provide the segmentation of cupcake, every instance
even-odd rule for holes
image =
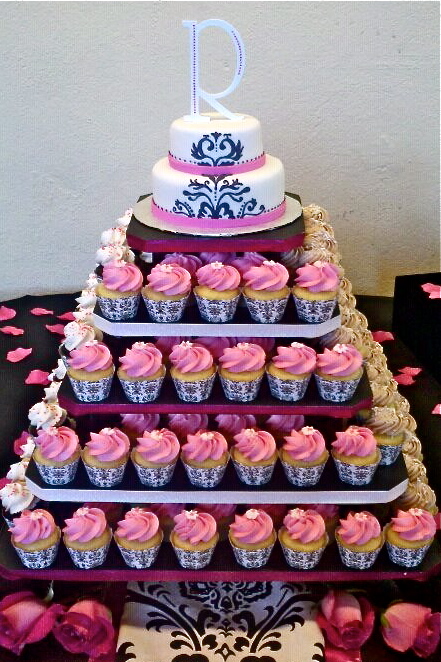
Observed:
[[[83,402],[98,402],[106,399],[109,395],[114,373],[114,366],[111,354],[107,346],[99,341],[94,340],[83,345],[82,347],[72,351],[68,362],[69,366],[67,372],[71,384],[74,392],[77,399]]]
[[[139,307],[140,297],[143,281],[142,273],[138,267],[131,263],[119,260],[104,265],[102,275],[102,282],[99,282],[96,287],[96,294],[99,306],[104,316],[108,319],[115,321],[127,320],[136,316]]]
[[[300,508],[295,508],[290,510],[283,520],[283,526],[278,533],[278,537],[287,563],[292,567],[303,570],[315,567],[319,562],[328,542],[328,537],[326,532],[325,523],[321,515],[313,510],[304,510]]]
[[[240,295],[240,274],[232,265],[225,265],[220,262],[214,262],[203,266],[197,270],[196,275],[198,284],[193,290],[201,317],[205,320],[212,323],[224,323],[232,320],[236,311]]]
[[[435,518],[429,511],[418,508],[411,508],[406,511],[398,510],[397,514],[385,528],[386,540],[386,546],[390,560],[395,564],[406,567],[416,567],[422,562],[434,539],[436,528]]]
[[[216,368],[213,364],[213,357],[207,349],[190,342],[185,341],[174,347],[169,357],[172,365],[170,372],[179,398],[184,401],[193,403],[205,400],[210,396],[216,374]]]
[[[147,277],[147,284],[142,291],[142,296],[151,319],[156,322],[174,322],[180,320],[186,307],[191,288],[191,275],[186,269],[176,264],[159,264],[155,266]]]
[[[131,459],[137,472],[140,482],[144,485],[155,487],[162,486],[170,482],[175,468],[180,449],[179,441],[174,433],[166,428],[152,430],[151,432],[145,431],[142,436],[137,439],[138,445],[132,450]]]
[[[328,545],[335,540],[335,532],[336,528],[339,523],[340,506],[333,504],[318,503],[320,504],[302,504],[302,508],[306,510],[313,510],[321,515],[325,523],[326,532],[328,536]]]
[[[121,417],[120,429],[128,436],[132,445],[137,443],[137,438],[141,436],[145,430],[151,431],[159,426],[160,418],[160,414],[153,414],[122,414]]]
[[[379,521],[370,513],[366,511],[349,513],[346,519],[341,519],[335,534],[341,560],[344,565],[351,568],[356,568],[361,570],[369,568],[373,565],[384,543],[384,534],[381,529]]]
[[[274,469],[277,457],[277,452],[274,437],[268,432],[252,428],[248,428],[243,430],[238,434],[234,436],[234,444],[230,451],[232,460],[237,473],[241,481],[248,485],[262,485],[267,483],[271,479]]]
[[[285,442],[279,452],[279,456],[286,475],[289,481],[294,485],[301,487],[316,485],[320,479],[327,461],[329,454],[325,447],[325,441],[322,434],[317,430],[310,426],[305,426],[298,431],[292,430],[289,436],[285,436]]]
[[[74,564],[78,567],[84,569],[89,569],[102,565],[105,561],[112,536],[111,530],[107,523],[104,513],[101,509],[97,508],[81,507],[73,513],[72,517],[65,520],[65,526],[63,529],[63,540]]]
[[[277,355],[274,356],[267,367],[267,376],[271,393],[276,399],[287,401],[297,401],[303,398],[310,380],[311,376],[315,369],[316,365],[316,353],[314,349],[302,343],[294,342],[287,347],[283,346],[277,346]]]
[[[345,431],[336,433],[337,439],[331,444],[332,448],[332,455],[341,481],[353,485],[365,485],[370,483],[374,475],[380,460],[380,454],[374,437],[372,433],[368,428],[351,425]]]
[[[372,431],[381,454],[380,465],[389,465],[394,463],[397,459],[403,447],[406,432],[412,432],[408,428],[408,420],[405,415],[399,414],[396,410],[391,407],[383,406],[376,406],[371,409],[370,414],[366,421],[365,425]]]
[[[179,413],[175,414],[168,414],[168,426],[182,441],[186,440],[188,434],[194,434],[199,430],[208,428],[209,420],[207,414],[198,414],[192,413],[186,414]]]
[[[124,519],[118,522],[117,528],[114,534],[114,539],[126,564],[130,567],[135,568],[148,568],[153,564],[157,557],[163,537],[162,531],[160,530],[158,517],[153,513],[138,507],[134,507],[125,514]]]
[[[187,435],[187,442],[182,446],[181,453],[181,459],[191,484],[198,487],[209,488],[215,487],[223,478],[229,458],[228,447],[225,437],[219,432],[205,430],[201,430],[194,434]]]
[[[86,443],[82,453],[82,459],[90,481],[94,485],[101,487],[112,487],[121,483],[129,456],[130,444],[128,437],[122,431],[117,428],[104,428],[98,433],[90,432],[91,439]]]
[[[219,538],[215,519],[209,513],[201,512],[194,510],[184,510],[174,517],[175,525],[170,535],[170,541],[176,554],[179,563],[183,568],[198,569],[205,567],[210,563],[214,550]]]
[[[126,396],[131,402],[142,403],[151,402],[157,399],[164,379],[166,370],[162,362],[162,353],[151,343],[135,342],[132,347],[126,350],[125,355],[119,358],[121,364],[118,369],[117,374]]]
[[[356,348],[350,345],[340,344],[336,344],[333,349],[325,349],[323,353],[317,355],[317,364],[315,376],[317,386],[320,396],[325,400],[333,402],[344,402],[352,398],[360,381],[363,371],[362,365],[363,361],[361,354]]]
[[[75,477],[79,462],[80,456],[80,447],[78,437],[73,430],[65,426],[51,427],[46,430],[39,430],[35,439],[36,445],[33,455],[34,461],[43,481],[51,485],[63,485],[72,481]]]
[[[310,264],[306,264],[300,267],[296,270],[297,275],[295,279],[295,285],[292,290],[297,313],[299,319],[311,323],[321,323],[331,318],[335,308],[340,280],[340,268],[331,262],[325,262],[318,260]]]
[[[285,311],[289,296],[289,289],[287,285],[289,274],[285,266],[277,262],[270,260],[266,260],[259,266],[253,266],[244,273],[244,286],[243,293],[246,304],[252,319],[261,323],[274,323],[279,322]]]
[[[194,507],[195,511],[208,513],[216,520],[219,536],[219,540],[224,540],[228,538],[229,525],[234,521],[234,517],[237,506],[234,504],[222,503],[220,504],[198,504]]]
[[[218,414],[215,418],[219,431],[223,434],[226,439],[228,444],[231,445],[234,440],[234,436],[244,429],[257,427],[256,419],[254,415],[250,414]]]
[[[235,346],[230,348],[226,348],[219,360],[221,367],[219,372],[222,385],[225,395],[229,400],[243,402],[253,401],[257,396],[265,370],[265,352],[259,345],[248,343],[239,343]]]
[[[59,545],[60,537],[60,529],[55,524],[53,517],[48,511],[41,509],[35,509],[33,510],[24,510],[20,516],[15,518],[13,523],[9,530],[11,534],[11,542],[21,561],[26,567],[34,569],[48,568],[53,563],[56,557]]]
[[[271,517],[262,510],[254,509],[249,509],[242,515],[236,514],[234,522],[230,525],[229,534],[229,538],[236,560],[241,566],[249,568],[258,568],[263,566],[267,563],[269,559],[276,540],[276,534]]]

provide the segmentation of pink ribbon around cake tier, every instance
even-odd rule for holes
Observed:
[[[181,161],[169,153],[168,158],[169,164],[173,169],[190,174],[201,175],[224,175],[239,174],[255,170],[264,166],[266,159],[265,153],[261,155],[254,160],[239,164],[215,166],[194,164]]]

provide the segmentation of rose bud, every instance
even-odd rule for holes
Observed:
[[[316,619],[319,626],[324,632],[329,642],[335,646],[346,650],[357,649],[370,637],[374,624],[374,610],[368,600],[363,597],[357,598],[353,595],[344,591],[338,591],[330,590],[320,603]]]
[[[58,615],[62,610],[62,606],[55,604],[49,606],[42,600],[38,598],[30,591],[12,593],[0,601],[0,646],[8,649],[18,656],[26,644],[41,641],[51,630]]]
[[[85,653],[95,660],[100,660],[112,659],[115,645],[115,633],[112,623],[112,615],[108,608],[94,600],[82,600],[70,607],[67,611],[60,615],[52,631],[55,637],[65,650],[74,653]]]
[[[401,652],[412,650],[419,658],[426,658],[435,652],[440,640],[441,614],[437,612],[432,613],[431,609],[418,604],[400,602],[391,605],[381,616],[381,630],[385,643],[394,650]]]

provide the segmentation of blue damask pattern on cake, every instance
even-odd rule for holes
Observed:
[[[266,211],[264,204],[258,205],[255,198],[246,199],[246,195],[250,192],[250,186],[244,186],[237,178],[230,181],[222,176],[208,176],[202,181],[191,179],[187,189],[182,192],[188,201],[176,199],[173,209],[174,213],[189,217],[206,218],[242,218],[246,216],[258,216]],[[188,204],[195,201],[196,205]]]
[[[243,152],[243,146],[240,140],[235,142],[231,137],[230,133],[225,134],[217,132],[204,135],[197,143],[193,143],[191,151],[191,156],[200,163],[197,165],[216,166],[227,166],[234,165],[241,159]]]

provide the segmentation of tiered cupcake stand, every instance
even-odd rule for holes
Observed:
[[[317,486],[305,490],[289,484],[279,464],[268,484],[257,487],[246,486],[238,480],[231,463],[218,488],[207,490],[191,486],[179,462],[170,485],[162,488],[147,488],[140,483],[130,462],[122,484],[112,489],[96,488],[91,485],[82,466],[73,483],[60,488],[44,484],[31,460],[26,479],[31,492],[47,502],[71,502],[174,503],[276,503],[387,504],[403,493],[407,485],[407,474],[402,456],[391,466],[381,466],[369,486],[350,486],[341,482],[330,460]],[[219,542],[210,565],[200,570],[184,570],[178,564],[170,543],[164,541],[155,564],[149,569],[130,569],[124,563],[113,542],[104,566],[88,570],[75,568],[62,544],[54,565],[49,569],[33,570],[22,567],[9,541],[9,535],[4,528],[0,535],[2,575],[12,579],[19,577],[87,581],[127,581],[134,580],[167,581],[197,580],[224,581],[269,580],[314,581],[369,580],[409,578],[424,580],[436,572],[441,564],[441,549],[437,539],[420,567],[406,571],[391,563],[383,549],[372,569],[362,571],[345,568],[341,563],[335,543],[329,545],[315,570],[298,571],[288,567],[278,544],[274,549],[268,564],[260,569],[245,569],[237,564],[227,541]],[[334,404],[321,400],[312,382],[304,398],[296,403],[285,403],[272,397],[264,383],[256,401],[237,404],[226,399],[218,382],[207,401],[195,404],[184,403],[177,398],[172,383],[165,383],[159,399],[155,403],[137,404],[128,402],[115,378],[108,400],[100,403],[82,403],[76,400],[67,379],[59,391],[59,404],[74,416],[84,432],[98,420],[102,427],[108,425],[109,416],[127,413],[249,413],[268,416],[272,414],[300,414],[317,417],[342,429],[358,411],[371,405],[372,397],[368,380],[365,374],[353,398],[346,403]],[[153,336],[247,336],[283,338],[284,342],[300,339],[316,339],[340,326],[338,308],[332,320],[322,324],[306,324],[298,320],[292,303],[279,324],[255,324],[244,309],[240,309],[232,323],[218,325],[201,322],[195,306],[189,307],[180,323],[163,324],[151,323],[143,306],[135,319],[127,322],[109,322],[96,309],[95,324],[107,334],[106,341],[115,353],[130,339]],[[132,248],[149,253],[254,250],[279,253],[301,245],[303,238],[303,223],[301,218],[285,228],[232,238],[200,238],[162,232],[144,226],[133,217],[127,232],[127,241]]]

